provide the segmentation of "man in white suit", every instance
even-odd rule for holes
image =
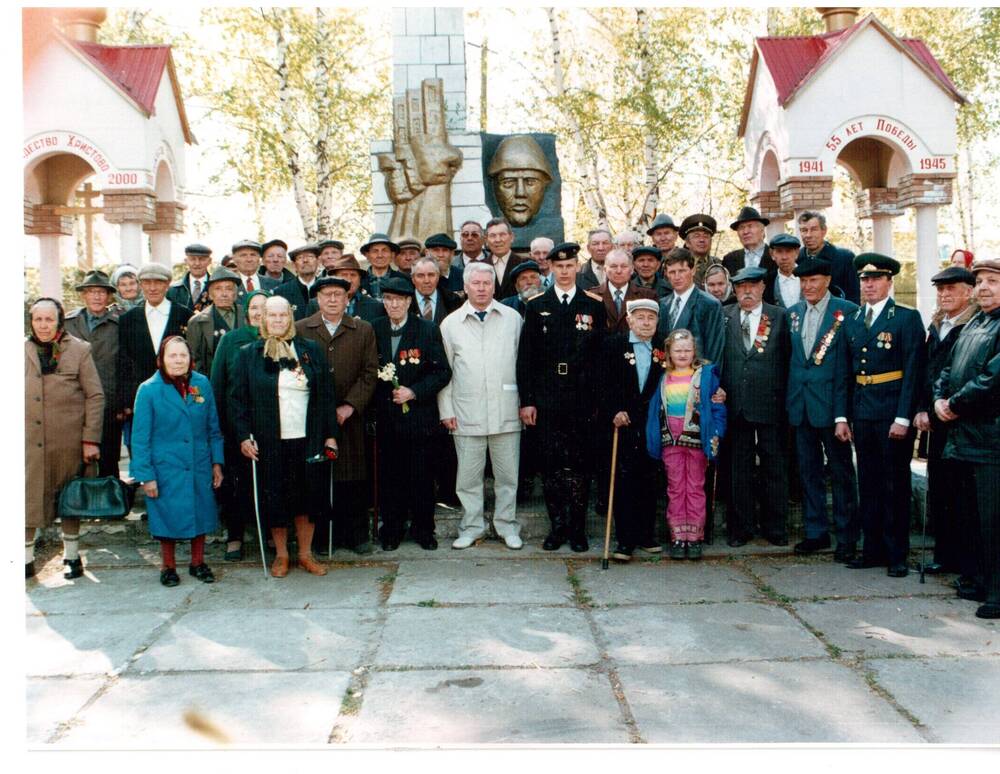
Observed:
[[[494,529],[511,550],[523,547],[515,511],[520,447],[519,399],[516,380],[516,363],[522,320],[517,311],[494,300],[495,276],[491,264],[477,262],[466,265],[464,279],[467,301],[444,320],[440,328],[446,354],[453,373],[452,380],[437,396],[442,424],[453,434],[458,460],[456,491],[463,508],[458,537],[452,544],[455,549],[467,548],[481,540],[486,531],[483,496],[483,478],[487,448],[492,462],[495,485]]]

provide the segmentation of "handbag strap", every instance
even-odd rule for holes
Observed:
[[[95,460],[89,463],[81,461],[77,473],[77,477],[84,478],[88,477],[93,478],[97,477],[97,461]],[[87,469],[92,466],[95,468],[95,474],[91,476],[87,476]]]

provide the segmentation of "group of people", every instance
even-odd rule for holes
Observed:
[[[192,540],[190,574],[206,583],[215,579],[204,561],[204,539],[221,511],[227,530],[227,560],[241,559],[247,523],[256,513],[273,546],[273,576],[289,573],[288,527],[295,526],[298,566],[320,576],[327,570],[313,555],[334,545],[367,554],[373,550],[367,509],[374,504],[381,549],[394,551],[407,533],[424,549],[434,550],[434,502],[454,503],[463,510],[454,549],[468,548],[485,537],[484,482],[488,463],[496,487],[492,527],[511,550],[522,546],[516,509],[539,473],[551,527],[542,548],[587,551],[586,516],[592,481],[599,511],[612,507],[616,533],[615,560],[628,561],[638,549],[657,554],[657,506],[665,473],[670,558],[700,559],[716,498],[726,503],[727,542],[737,547],[756,537],[786,546],[790,477],[801,485],[805,534],[794,550],[804,555],[833,547],[826,503],[825,470],[832,482],[834,559],[854,568],[883,566],[892,578],[908,574],[911,463],[918,429],[926,438],[937,571],[959,572],[958,594],[983,601],[979,616],[1000,617],[999,468],[1000,260],[957,261],[934,277],[939,306],[928,333],[918,313],[892,299],[899,262],[877,252],[856,255],[827,241],[825,216],[809,211],[798,216],[799,237],[784,233],[765,240],[766,217],[746,206],[730,226],[743,246],[719,258],[710,253],[718,225],[710,215],[657,216],[646,233],[590,231],[583,263],[580,245],[535,238],[525,256],[513,252],[513,228],[503,218],[462,224],[458,244],[446,233],[419,240],[375,234],[360,247],[367,269],[335,239],[290,250],[282,240],[237,242],[220,267],[210,272],[211,251],[201,244],[186,247],[186,273],[175,283],[165,266],[121,267],[112,278],[94,271],[78,286],[83,306],[67,316],[53,298],[34,302],[26,351],[27,491],[26,574],[33,574],[34,530],[55,520],[53,496],[82,463],[97,461],[101,475],[117,475],[122,433],[131,455],[130,473],[145,488],[151,533],[162,543],[161,583],[177,585],[174,542]],[[77,523],[62,521],[66,577],[80,575]]]

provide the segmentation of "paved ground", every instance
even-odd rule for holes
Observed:
[[[408,544],[392,554],[375,553],[366,562],[338,550],[324,579],[294,569],[285,580],[265,580],[259,564],[225,565],[212,545],[209,558],[220,580],[209,587],[185,575],[174,590],[159,586],[154,545],[113,545],[87,550],[88,573],[76,582],[62,581],[55,557],[26,589],[28,741],[32,746],[87,747],[211,746],[224,738],[237,744],[366,745],[389,746],[500,743],[733,743],[737,742],[1000,743],[1000,625],[974,618],[975,603],[955,599],[946,578],[891,580],[878,570],[850,571],[823,557],[809,559],[715,548],[718,557],[698,563],[646,560],[601,571],[598,555],[546,554],[533,545],[518,553],[490,542],[462,553],[445,548],[430,554]]]

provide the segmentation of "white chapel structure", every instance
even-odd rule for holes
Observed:
[[[930,278],[939,270],[937,207],[951,203],[955,169],[957,109],[966,101],[921,39],[899,38],[873,15],[857,20],[857,8],[818,8],[826,22],[826,33],[810,36],[756,38],[740,124],[753,203],[770,222],[769,235],[779,232],[802,211],[831,207],[834,164],[843,165],[861,188],[859,207],[861,217],[873,219],[873,250],[893,255],[892,219],[909,207],[915,208],[917,249],[918,307],[927,323],[936,301]]]
[[[120,233],[119,261],[139,265],[150,259],[170,267],[171,234],[183,232],[183,193],[186,181],[185,148],[196,141],[189,127],[169,45],[111,46],[97,44],[97,30],[107,16],[103,8],[24,9],[24,118],[22,155],[24,175],[24,232],[39,239],[41,291],[45,296],[60,297],[61,237],[73,234],[73,205],[77,188],[87,179],[101,194],[104,221],[118,225]],[[150,234],[151,256],[144,255],[144,234]]]

